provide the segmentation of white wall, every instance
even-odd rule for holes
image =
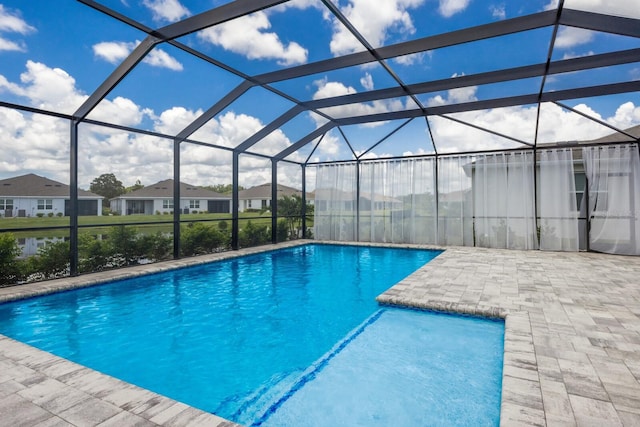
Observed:
[[[18,210],[24,210],[27,217],[35,217],[39,213],[43,213],[45,216],[51,212],[55,215],[59,212],[64,215],[65,199],[55,199],[51,198],[47,199],[52,201],[52,209],[38,209],[38,200],[45,200],[44,198],[13,198],[13,216],[18,216]]]

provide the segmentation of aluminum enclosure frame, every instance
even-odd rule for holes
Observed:
[[[251,76],[175,40],[182,36],[287,2],[287,0],[237,0],[157,29],[152,29],[93,0],[77,1],[143,32],[147,36],[73,114],[64,117],[70,120],[70,215],[71,275],[78,274],[78,126],[84,122],[144,133],[149,131],[133,129],[88,119],[90,113],[156,46],[166,43],[239,77],[242,81],[222,98],[212,101],[211,107],[176,135],[161,135],[174,141],[174,206],[178,206],[180,198],[180,144],[193,143],[232,151],[232,248],[238,248],[239,217],[238,213],[239,159],[241,155],[257,155],[271,160],[273,197],[276,196],[278,162],[283,161],[300,164],[304,180],[311,155],[302,163],[287,160],[288,156],[316,140],[320,140],[332,129],[352,125],[394,120],[403,120],[393,133],[415,118],[442,117],[495,135],[510,138],[493,130],[467,123],[447,115],[463,112],[513,106],[530,105],[552,102],[566,109],[571,109],[560,102],[572,99],[640,91],[640,80],[581,87],[557,91],[545,91],[544,82],[548,76],[565,73],[640,62],[640,48],[598,54],[585,57],[550,61],[559,26],[564,26],[640,38],[640,20],[564,8],[562,0],[555,9],[377,48],[373,47],[330,0],[321,0],[327,11],[340,21],[363,46],[364,51],[262,74]],[[553,28],[546,62],[444,79],[405,84],[386,61],[401,56],[524,32],[541,28]],[[292,102],[294,106],[234,148],[218,147],[205,141],[191,141],[190,136],[250,89],[259,87]],[[273,87],[274,83],[365,64],[376,64],[382,67],[398,85],[390,88],[315,100],[296,99]],[[542,85],[531,93],[437,106],[425,106],[418,99],[418,95],[438,91],[534,78],[542,78]],[[250,151],[252,147],[296,117],[311,111],[327,121],[278,153],[269,156]],[[358,116],[332,117],[325,109],[359,103],[377,101],[397,97],[409,97],[417,107]],[[173,216],[174,234],[173,257],[179,258],[180,216],[176,209]],[[272,199],[272,239],[275,243],[275,225],[277,221],[277,201]],[[537,123],[534,143],[511,139],[523,145],[523,149],[537,149]],[[389,136],[372,143],[359,157],[353,151],[355,162]],[[431,134],[435,157],[440,156],[437,143]],[[4,106],[26,110],[29,108],[0,102]],[[614,130],[629,137],[624,131],[607,125]],[[58,114],[39,110],[43,114]]]

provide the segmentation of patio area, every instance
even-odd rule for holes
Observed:
[[[589,253],[559,253],[451,247],[430,263],[380,296],[378,300],[383,303],[506,318],[501,426],[638,426],[640,420],[640,258]],[[3,336],[0,341],[0,409],[4,421],[13,426],[124,426],[233,426],[228,421],[41,351]],[[268,246],[89,275],[0,289],[0,301],[97,283],[107,280],[209,261],[274,248]],[[291,242],[279,246],[297,245],[302,242]]]

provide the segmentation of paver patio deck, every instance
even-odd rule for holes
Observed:
[[[452,247],[415,273],[378,297],[380,303],[393,304],[506,318],[501,426],[640,426],[640,258],[587,253],[561,253]],[[0,335],[0,425],[21,426],[234,426],[231,422],[97,372]],[[8,288],[0,288],[0,301],[104,282],[108,280],[272,249],[268,246],[229,253],[211,255]],[[303,242],[290,242],[277,247],[296,245]]]

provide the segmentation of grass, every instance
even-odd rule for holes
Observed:
[[[81,227],[81,232],[86,231],[95,234],[106,234],[109,228],[117,225],[126,224],[137,227],[147,233],[152,233],[157,231],[166,232],[172,231],[172,223],[165,223],[173,221],[173,215],[139,215],[115,216],[80,216],[78,222]],[[68,227],[70,223],[69,217],[59,217],[0,218],[0,232],[13,232],[17,238],[36,237],[64,237],[69,235]],[[231,222],[231,214],[207,214],[184,214],[180,215],[181,222],[200,221],[213,221],[212,224],[217,225],[218,220],[225,220]],[[271,220],[270,212],[261,215],[257,213],[239,213],[241,223],[249,220],[258,225],[271,225]],[[44,228],[47,230],[37,230]],[[23,229],[33,229],[27,231]]]

